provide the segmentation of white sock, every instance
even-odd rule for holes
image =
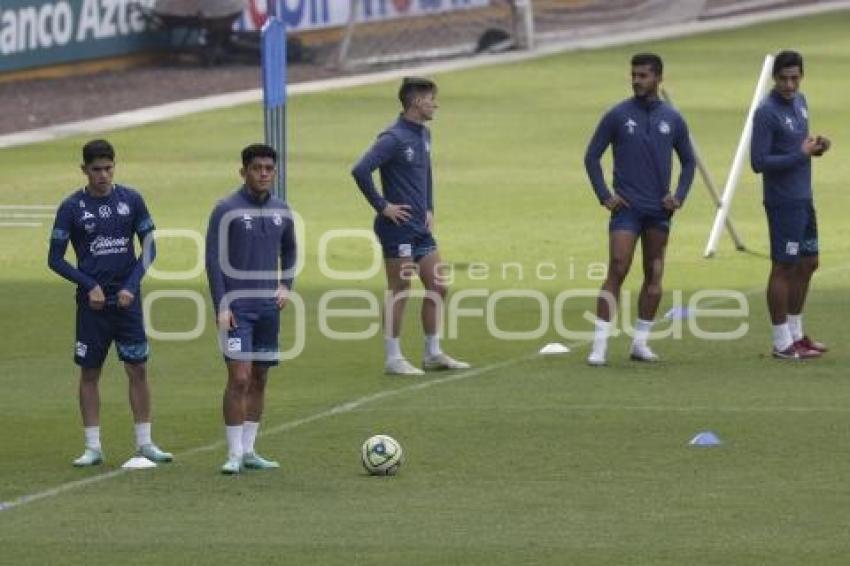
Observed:
[[[607,342],[610,332],[611,326],[611,322],[600,319],[597,319],[595,323],[595,329],[592,347],[592,352],[603,357],[604,357],[607,349]]]
[[[244,454],[254,453],[254,446],[259,426],[259,422],[249,421],[245,420],[243,424],[242,449]]]
[[[152,444],[151,435],[151,423],[147,422],[148,423],[136,423],[135,425],[136,447],[139,448],[147,444]]]
[[[237,425],[235,426],[226,426],[226,436],[228,447],[228,457],[231,458],[241,459],[243,452],[243,425]]]
[[[804,336],[802,322],[802,314],[797,315],[787,314],[787,321],[791,335],[792,339],[795,341],[802,340],[803,336]]]
[[[385,345],[386,359],[389,360],[403,358],[400,345],[400,341],[398,337],[385,337]]]
[[[783,324],[773,325],[773,343],[776,350],[781,351],[786,349],[793,344],[793,340],[788,323],[781,323]]]
[[[442,353],[440,346],[440,339],[439,335],[425,335],[425,350],[427,356],[436,356]]]
[[[639,317],[636,322],[635,335],[634,333],[633,344],[637,346],[646,346],[652,326],[655,321],[639,319]]]
[[[88,448],[99,451],[101,450],[100,433],[100,426],[92,426],[90,427],[84,427],[84,431],[85,447]]]

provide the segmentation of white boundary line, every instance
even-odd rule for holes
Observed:
[[[655,29],[608,33],[592,37],[579,37],[544,45],[532,51],[479,56],[469,59],[424,65],[416,67],[341,78],[299,83],[289,87],[289,94],[294,96],[367,85],[393,80],[412,74],[432,74],[530,60],[561,53],[586,49],[594,49],[733,29],[781,20],[850,9],[850,0],[832,0],[826,3],[782,9],[766,13],[747,14],[710,20],[665,26]],[[124,112],[94,119],[80,121],[0,136],[0,149],[60,139],[76,135],[85,135],[148,124],[201,112],[262,101],[262,89],[253,89],[239,92],[192,99]]]
[[[348,413],[372,402],[474,377],[523,362],[546,357],[535,353],[463,372],[424,381],[420,381],[404,387],[380,391],[334,406],[327,410],[265,429],[260,435],[264,437],[292,430],[308,424],[335,416]],[[698,412],[708,411],[731,412],[772,412],[777,411],[802,412],[849,412],[850,408],[834,407],[805,407],[801,406],[783,407],[681,407],[656,405],[632,406],[622,405],[589,404],[585,405],[565,405],[564,410],[614,410]],[[121,475],[129,470],[119,469],[73,481],[51,488],[4,502],[0,502],[0,513],[15,508]],[[175,455],[179,458],[222,448],[226,443],[220,440],[206,445],[189,449]],[[822,270],[820,277],[850,269],[850,262]],[[746,297],[762,292],[765,287],[759,286],[745,292]],[[568,345],[573,350],[591,343],[584,341]],[[604,372],[604,368],[598,368],[599,372]]]

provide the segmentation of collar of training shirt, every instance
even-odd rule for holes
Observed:
[[[794,97],[787,99],[780,94],[776,89],[772,89],[770,92],[771,99],[781,104],[786,105],[793,105],[797,99],[800,93],[795,93]]]
[[[661,100],[657,98],[650,99],[633,96],[632,99],[633,103],[639,107],[644,110],[649,111],[653,110],[658,107],[662,104]]]
[[[256,196],[245,184],[240,188],[240,192],[246,200],[253,204],[260,206],[264,205],[268,202],[271,197],[271,193],[269,191],[262,196]]]
[[[423,124],[420,124],[407,119],[400,113],[397,123],[400,125],[417,133],[421,132],[425,127]]]

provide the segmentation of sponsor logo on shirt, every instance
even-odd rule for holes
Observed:
[[[412,256],[412,245],[408,243],[403,244],[399,244],[398,249],[398,253],[399,257],[403,258]]]
[[[75,345],[75,352],[77,356],[82,358],[86,356],[87,350],[87,345],[84,343],[77,341]]]
[[[95,256],[102,256],[107,255],[127,253],[128,249],[129,237],[120,237],[98,236],[90,243],[90,253]]]
[[[98,210],[98,212],[101,218],[107,218],[111,217],[112,212],[110,206],[108,205],[101,205]]]
[[[625,125],[628,129],[628,133],[633,136],[637,123],[631,118],[629,118],[625,124]]]
[[[413,148],[409,146],[404,150],[405,156],[408,162],[412,162],[413,161],[415,156],[415,152]]]
[[[89,219],[92,219],[96,217],[91,213],[85,210],[81,218],[81,221],[84,222]]]
[[[249,215],[250,214],[244,213],[241,220],[243,221],[245,229],[248,230],[252,230],[252,222],[253,218]]]
[[[671,133],[671,129],[670,125],[665,121],[663,120],[658,124],[658,129],[661,134],[668,135]]]
[[[799,251],[799,242],[792,242],[790,241],[786,243],[786,254],[792,256],[798,255]]]
[[[118,214],[122,216],[126,216],[130,214],[130,207],[124,202],[119,202],[116,208]]]
[[[85,202],[81,200],[80,202],[79,200],[79,208],[85,208]]]
[[[785,123],[788,127],[791,132],[795,131],[793,119],[789,116],[785,116]]]
[[[228,338],[227,345],[227,350],[232,352],[237,351],[241,351],[241,338]]]

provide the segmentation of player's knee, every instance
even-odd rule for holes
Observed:
[[[247,372],[235,372],[229,376],[227,387],[232,391],[239,393],[244,393],[248,389],[250,382],[250,374]]]
[[[663,294],[663,289],[661,284],[656,282],[651,282],[645,286],[646,293],[650,298],[657,299],[661,298]]]
[[[630,268],[630,261],[623,259],[616,258],[611,261],[609,268],[608,278],[620,285],[625,279]]]

